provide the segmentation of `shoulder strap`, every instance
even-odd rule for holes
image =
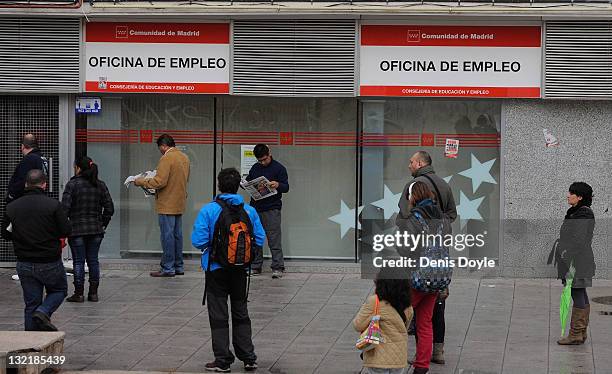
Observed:
[[[443,213],[444,213],[444,208],[440,192],[437,186],[433,180],[432,178],[425,174],[422,176],[426,178],[430,181],[434,188],[438,199],[438,202]]]
[[[227,208],[228,206],[227,202],[222,199],[221,199],[218,197],[216,197],[215,202],[220,205],[222,209]]]
[[[375,294],[375,304],[374,315],[379,315],[380,313],[380,305],[378,295]]]

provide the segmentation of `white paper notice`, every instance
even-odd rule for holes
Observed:
[[[546,147],[558,146],[560,144],[559,143],[556,137],[547,129],[543,129],[543,131],[545,139],[545,143]]]
[[[255,145],[241,145],[241,174],[244,178],[248,174],[252,166],[257,163],[257,159],[253,152]]]
[[[457,158],[458,154],[459,144],[459,140],[453,139],[446,139],[445,152],[445,157],[450,158]]]

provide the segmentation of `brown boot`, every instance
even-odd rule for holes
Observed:
[[[445,364],[444,355],[444,343],[434,343],[433,348],[433,354],[432,352],[431,362],[438,364]]]
[[[583,333],[586,328],[586,309],[580,309],[573,306],[572,311],[570,330],[568,336],[557,341],[558,345],[580,345],[584,343],[583,337]]]
[[[582,335],[583,337],[583,343],[587,340],[588,336],[587,332],[589,323],[590,315],[590,304],[586,304],[585,309],[586,316],[585,321],[585,325],[584,330]]]
[[[83,297],[84,289],[84,285],[82,284],[76,284],[74,285],[75,289],[74,294],[66,299],[67,302],[74,302],[83,303],[84,301],[84,295]]]

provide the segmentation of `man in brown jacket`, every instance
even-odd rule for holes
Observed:
[[[149,273],[153,277],[171,277],[184,274],[183,253],[182,216],[185,210],[187,194],[187,186],[190,170],[190,163],[188,157],[175,147],[175,143],[171,135],[163,134],[157,140],[157,146],[162,155],[158,164],[156,175],[152,178],[139,178],[134,181],[134,185],[156,190],[156,210],[159,216],[159,222],[163,252],[159,271]]]

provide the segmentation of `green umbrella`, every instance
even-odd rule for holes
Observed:
[[[571,301],[571,290],[575,271],[572,264],[568,273],[567,273],[565,286],[561,294],[560,301],[560,312],[561,332],[561,336],[565,336],[565,331],[567,323],[567,318],[569,314],[570,307]]]

